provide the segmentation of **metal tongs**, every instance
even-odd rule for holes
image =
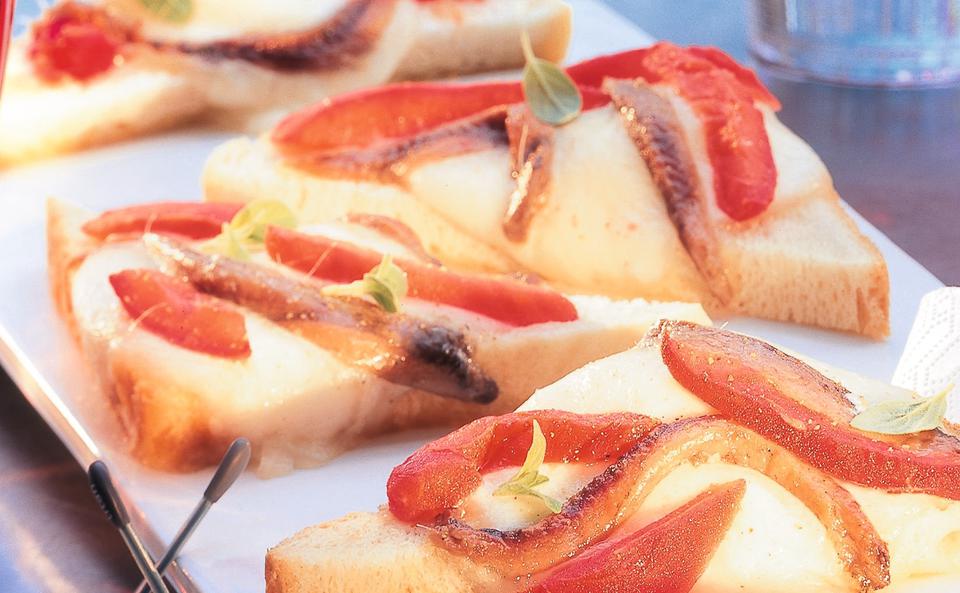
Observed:
[[[168,549],[155,565],[151,558],[131,525],[128,512],[113,482],[106,464],[99,460],[92,463],[88,471],[91,488],[107,517],[119,530],[145,580],[137,587],[136,592],[141,593],[151,590],[155,593],[170,593],[160,576],[176,559],[182,549],[209,510],[235,482],[244,471],[250,460],[251,450],[249,440],[238,437],[226,452],[197,505],[183,524]]]

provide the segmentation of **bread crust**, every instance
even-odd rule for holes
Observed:
[[[889,309],[889,279],[886,263],[878,248],[862,233],[842,204],[828,177],[821,185],[828,188],[806,197],[795,204],[769,213],[754,223],[719,229],[716,248],[722,255],[726,271],[733,282],[735,298],[728,304],[733,312],[784,321],[824,327],[854,333],[876,340],[886,339],[890,332]],[[802,245],[779,245],[769,238],[799,224],[815,230],[819,237],[809,239],[808,253],[802,253]],[[855,253],[848,257],[829,253],[834,246],[840,250],[841,243],[847,244],[842,251]],[[806,237],[798,237],[797,242],[806,242]]]
[[[72,300],[72,280],[81,263],[98,245],[79,229],[88,216],[84,211],[55,200],[48,201],[48,255],[51,285],[60,312],[71,326],[87,358],[101,379],[108,401],[123,427],[132,455],[147,466],[166,471],[192,471],[215,463],[233,438],[249,435],[211,402],[201,382],[179,377],[182,365],[211,369],[204,378],[225,372],[244,372],[242,368],[228,366],[234,363],[177,348],[145,332],[112,340],[88,334],[79,324]],[[476,332],[474,336],[475,360],[500,385],[500,397],[489,405],[456,401],[426,392],[399,387],[355,371],[333,385],[359,402],[355,428],[317,444],[325,452],[312,460],[319,463],[365,438],[392,431],[421,426],[455,426],[480,416],[512,411],[537,388],[550,384],[581,365],[632,346],[660,316],[658,307],[643,302],[610,304],[585,302],[584,321],[538,325],[504,332]],[[265,448],[305,436],[266,433],[254,441],[255,458],[260,459]],[[708,320],[699,305],[669,308],[673,315],[700,321]],[[305,391],[302,401],[310,402],[311,392]]]
[[[70,295],[72,274],[90,251],[96,247],[96,242],[78,230],[90,216],[85,210],[49,197],[46,202],[46,215],[48,278],[52,297],[58,312],[66,319],[75,338],[79,338],[72,307],[72,300]]]
[[[106,74],[89,83],[63,82],[51,87],[34,78],[26,56],[26,39],[21,38],[11,45],[9,70],[19,70],[19,76],[11,76],[5,83],[4,103],[0,106],[0,167],[7,167],[30,161],[85,149],[164,130],[191,121],[202,114],[206,108],[189,79],[166,63],[159,63],[147,56],[130,58],[124,67]]]
[[[489,590],[501,581],[493,572],[433,544],[424,531],[396,521],[385,508],[376,513],[352,513],[336,520],[306,528],[269,550],[265,562],[266,593],[367,593],[373,591],[415,591],[419,593],[469,593]],[[337,554],[329,554],[329,550],[339,550]]]
[[[466,27],[459,21],[464,18],[462,14],[446,15],[433,16],[429,4],[421,5],[420,18],[433,20],[434,24],[423,28],[434,33],[422,34],[409,50],[393,76],[393,80],[424,80],[494,70],[502,70],[521,67],[525,61],[520,43],[521,32],[525,30],[530,38],[535,55],[559,64],[565,58],[572,32],[572,8],[561,0],[529,0],[526,9],[496,25],[482,24],[471,28],[468,15]],[[510,9],[502,9],[501,15],[510,13]],[[460,6],[452,9],[459,12]]]

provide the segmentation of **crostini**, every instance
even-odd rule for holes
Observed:
[[[240,129],[265,129],[285,113],[331,95],[397,80],[421,79],[516,67],[523,63],[519,37],[526,29],[540,52],[559,60],[565,53],[570,33],[570,8],[560,0],[320,0],[316,2],[209,0],[163,3],[117,0],[88,3],[64,0],[49,7],[11,47],[0,114],[0,166],[71,151],[153,132],[177,124],[201,120]],[[152,12],[145,7],[158,5],[171,9]]]
[[[305,529],[268,551],[266,562],[266,593],[384,592],[525,591],[572,593],[623,591],[861,592],[904,588],[917,578],[960,573],[960,441],[936,427],[894,436],[855,428],[861,412],[884,400],[917,403],[916,394],[786,354],[761,340],[693,323],[665,320],[635,348],[592,363],[536,393],[514,413],[480,419],[421,448],[393,470],[387,482],[387,504],[377,513],[358,513]]]
[[[354,212],[382,213],[403,220],[421,236],[430,252],[451,263],[495,272],[528,271],[572,292],[703,302],[710,312],[740,314],[820,326],[882,339],[889,331],[889,288],[885,260],[843,209],[828,172],[813,150],[776,119],[777,101],[751,72],[718,50],[698,47],[683,48],[664,42],[650,47],[600,57],[568,67],[566,72],[581,92],[583,111],[575,120],[560,127],[543,124],[526,108],[520,82],[398,84],[341,96],[289,116],[267,136],[229,140],[210,156],[204,172],[204,188],[208,201],[247,201],[264,196],[280,196],[312,221]]]
[[[661,316],[707,321],[700,305],[565,296],[532,279],[456,272],[426,254],[413,231],[395,220],[376,216],[356,216],[322,225],[295,226],[291,213],[279,201],[248,204],[170,203],[139,205],[97,215],[54,199],[48,203],[49,277],[58,308],[70,325],[120,421],[133,456],[150,467],[182,472],[215,463],[225,446],[238,435],[250,438],[262,475],[273,474],[323,462],[366,437],[409,427],[460,424],[480,416],[511,411],[536,390],[588,362],[632,346]]]

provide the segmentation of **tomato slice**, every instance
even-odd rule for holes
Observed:
[[[425,445],[392,471],[387,483],[387,495],[391,512],[400,520],[413,523],[431,521],[457,505],[480,485],[483,473],[509,466],[522,464],[532,439],[532,421],[536,419],[547,438],[546,462],[613,462],[639,442],[659,423],[655,420],[638,414],[622,413],[586,415],[554,410],[524,412],[481,418],[446,436]]]
[[[529,593],[688,593],[698,581],[738,512],[745,489],[745,481],[739,480],[713,487],[656,521],[625,537],[596,544],[571,560],[561,565],[531,589]]]
[[[426,83],[399,83],[343,95],[290,115],[275,128],[272,135],[273,142],[285,149],[324,151],[350,147],[368,146],[378,141],[410,136],[447,122],[473,115],[494,106],[520,102],[523,98],[519,83],[511,81],[468,84]]]
[[[507,278],[460,274],[427,263],[407,259],[395,261],[407,273],[410,296],[475,312],[510,325],[525,326],[539,323],[572,321],[578,318],[575,306],[562,295],[543,286],[533,285]],[[317,235],[310,235],[287,229],[270,226],[265,237],[265,247],[271,258],[278,262],[316,277],[340,283],[358,280],[381,261],[382,254],[353,244]]]
[[[902,492],[921,492],[960,501],[960,440],[937,430],[900,437],[863,432],[849,425],[856,411],[846,397],[847,390],[804,363],[759,340],[731,332],[684,322],[666,322],[661,327],[663,360],[675,379],[694,394],[732,420],[753,430],[780,444],[811,464],[841,479],[874,488]]]
[[[28,55],[38,76],[46,81],[55,82],[66,76],[79,81],[86,81],[112,68],[124,45],[135,39],[137,35],[135,30],[111,17],[103,8],[82,3],[68,1],[53,6],[32,27]]]
[[[566,71],[576,83],[582,87],[601,88],[605,78],[632,79],[641,78],[654,83],[652,72],[646,62],[647,57],[663,52],[682,52],[686,56],[681,64],[679,55],[675,57],[678,67],[689,71],[718,68],[731,73],[738,82],[747,89],[753,98],[769,105],[775,110],[779,110],[781,106],[777,98],[766,88],[753,71],[741,65],[728,55],[717,48],[692,46],[684,49],[667,42],[661,42],[649,47],[600,56],[583,61],[569,67]],[[695,58],[704,61],[698,64],[689,59]]]
[[[718,50],[702,50],[698,53],[666,43],[658,43],[642,60],[642,66],[646,71],[644,78],[651,83],[662,82],[674,87],[693,108],[704,128],[708,155],[714,171],[714,192],[718,207],[734,220],[743,221],[761,214],[773,200],[776,185],[777,173],[762,113],[754,104],[757,89],[742,82],[745,75],[740,67],[734,71],[715,65],[725,61]]]
[[[222,224],[230,221],[243,205],[239,203],[217,202],[158,202],[149,204],[139,205],[108,211],[84,224],[82,228],[85,233],[102,240],[113,234],[153,232],[174,234],[193,239],[201,239],[213,237],[220,233]]]
[[[693,108],[704,128],[708,153],[714,172],[714,191],[719,208],[734,220],[743,221],[761,214],[773,200],[776,185],[777,173],[762,114],[753,101],[761,101],[778,110],[779,103],[750,70],[743,67],[718,49],[702,47],[682,48],[667,42],[662,42],[650,47],[596,58],[570,67],[567,71],[578,84],[586,86],[600,86],[605,78],[643,79],[650,83],[662,83],[672,86]]]
[[[278,124],[271,136],[273,143],[286,152],[329,152],[352,148],[367,147],[382,141],[407,138],[495,107],[518,103],[524,100],[520,83],[515,81],[463,84],[437,83],[400,83],[346,94],[292,114]],[[587,110],[609,103],[609,99],[598,89],[582,88],[583,108]]]
[[[722,69],[732,73],[735,77],[751,94],[755,100],[765,103],[775,110],[781,110],[781,103],[766,87],[760,80],[754,71],[741,65],[726,53],[715,47],[692,46],[685,49],[689,54],[709,61]]]
[[[129,315],[142,327],[173,344],[192,350],[224,358],[239,359],[248,357],[251,352],[243,315],[232,305],[198,291],[190,284],[156,270],[144,269],[131,269],[112,274],[109,280],[122,305]]]

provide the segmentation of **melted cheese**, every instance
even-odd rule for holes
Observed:
[[[108,243],[84,259],[72,277],[71,296],[76,322],[87,351],[109,394],[112,364],[135,369],[135,376],[159,392],[188,393],[200,407],[210,411],[208,428],[214,436],[229,438],[241,434],[250,437],[260,458],[261,473],[282,474],[296,467],[318,465],[353,444],[363,429],[387,422],[395,408],[383,404],[404,396],[409,390],[342,362],[328,352],[245,309],[244,313],[252,354],[245,360],[233,361],[177,347],[130,320],[109,283],[107,276],[123,269],[157,267],[140,242]],[[582,319],[576,322],[540,324],[516,329],[462,309],[411,299],[403,300],[404,311],[421,318],[463,329],[474,343],[477,362],[495,378],[511,402],[527,395],[542,382],[529,386],[530,377],[509,370],[513,361],[537,356],[544,367],[536,372],[559,376],[577,361],[600,357],[616,348],[628,346],[661,316],[709,322],[699,305],[671,303],[651,304],[643,301],[613,302],[601,297],[579,297],[573,300]],[[341,222],[302,228],[408,257],[405,247],[364,227]],[[253,260],[291,274],[296,273],[270,262],[265,254],[257,253]],[[127,429],[137,430],[136,422],[127,418]]]
[[[784,590],[795,591],[848,591],[853,583],[843,570],[821,524],[801,502],[769,478],[753,470],[714,461],[701,465],[680,467],[659,485],[623,529],[636,529],[674,509],[713,484],[743,478],[749,484],[738,515],[693,593]],[[634,349],[590,364],[562,380],[535,393],[520,409],[560,409],[585,413],[628,411],[646,414],[666,421],[709,414],[713,410],[678,384],[665,367],[656,348],[643,343]],[[960,502],[923,494],[897,494],[846,484],[887,544],[892,555],[892,591],[910,591],[927,575],[960,575]],[[512,475],[516,468],[507,468],[487,476],[482,487],[472,495],[465,506],[466,519],[474,524],[514,529],[543,517],[543,507],[532,501],[490,496],[494,488]],[[554,496],[567,497],[604,468],[594,467],[569,468],[559,464],[545,464],[543,470],[551,479],[542,490]],[[841,381],[868,403],[902,395],[902,390],[817,363],[825,374]]]
[[[117,361],[137,367],[141,380],[196,395],[201,405],[211,410],[209,430],[214,434],[243,434],[265,447],[259,450],[261,472],[269,475],[285,473],[299,466],[309,466],[324,462],[352,444],[362,427],[373,425],[390,411],[382,403],[384,399],[398,397],[407,390],[340,361],[334,355],[248,311],[243,311],[252,355],[244,361],[233,361],[180,348],[131,322],[106,278],[116,271],[133,268],[153,268],[157,266],[139,242],[107,244],[85,259],[73,276],[71,297],[77,321],[87,350],[109,391],[109,366]],[[424,302],[407,302],[409,312],[423,317],[495,332],[504,326],[464,311]],[[349,224],[328,224],[312,229],[373,249],[386,248],[398,255],[410,255],[403,247],[365,228]],[[253,256],[260,265],[271,265],[263,253]]]
[[[470,234],[554,282],[588,291],[595,286],[616,287],[616,296],[644,294],[654,298],[697,300],[703,293],[702,282],[667,215],[666,208],[637,149],[624,131],[617,112],[611,107],[589,111],[556,131],[551,186],[545,208],[534,216],[526,242],[512,242],[503,234],[501,222],[516,181],[510,177],[510,154],[506,147],[447,158],[425,164],[410,173],[408,186],[415,197]]]
[[[88,353],[94,358],[94,367],[105,372],[114,360],[137,367],[141,380],[194,394],[203,406],[217,412],[209,417],[212,434],[246,434],[256,443],[270,442],[274,447],[260,452],[272,467],[270,473],[282,473],[300,465],[315,465],[342,451],[357,435],[354,426],[360,426],[383,413],[377,405],[384,397],[396,396],[405,389],[338,361],[332,354],[250,312],[244,313],[252,355],[244,361],[234,361],[179,348],[130,321],[106,278],[113,272],[131,268],[156,267],[145,250],[136,243],[113,244],[88,256],[75,273],[72,285],[72,302]],[[283,430],[284,439],[270,438]],[[109,377],[102,376],[109,391]]]

